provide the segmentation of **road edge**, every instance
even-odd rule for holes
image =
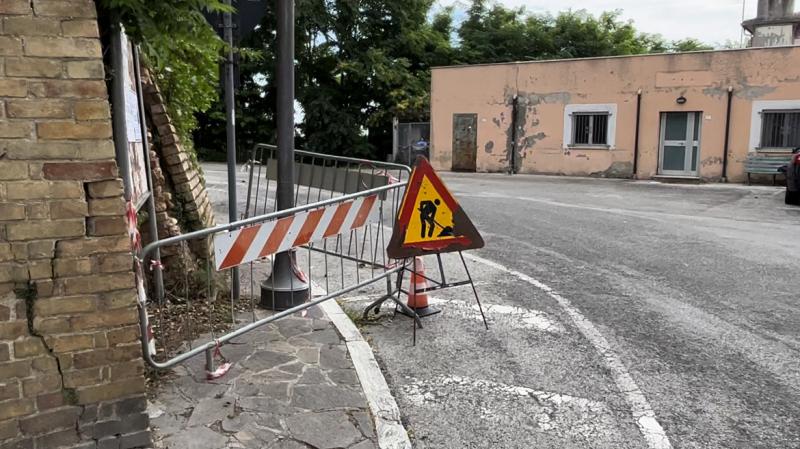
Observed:
[[[407,431],[401,422],[399,408],[394,397],[391,392],[369,344],[364,339],[361,333],[349,317],[335,300],[334,300],[321,303],[320,307],[345,341],[349,353],[368,403],[374,422],[376,430],[377,442],[380,449],[411,449],[412,447]]]

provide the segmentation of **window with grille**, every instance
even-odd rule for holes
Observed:
[[[573,125],[573,134],[572,145],[608,145],[608,131],[609,115],[606,113],[576,113],[572,115]]]
[[[762,114],[761,148],[789,148],[800,147],[800,111],[764,111]]]

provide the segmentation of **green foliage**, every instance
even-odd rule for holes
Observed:
[[[638,32],[632,22],[620,20],[621,11],[611,11],[594,16],[583,10],[569,10],[554,16],[547,14],[527,14],[523,8],[511,9],[498,4],[487,6],[486,0],[473,0],[466,19],[458,31],[460,42],[459,63],[486,63],[528,60],[576,58],[666,52],[682,52],[711,49],[695,39],[686,39],[667,43],[661,36]]]
[[[699,51],[703,51],[712,50],[713,47],[705,44],[698,40],[693,38],[686,38],[686,39],[674,41],[670,44],[669,52],[682,52]]]
[[[120,21],[125,27],[127,34],[141,46],[143,58],[156,77],[175,125],[187,144],[191,143],[190,133],[198,124],[195,114],[208,110],[219,98],[218,85],[220,54],[225,45],[203,16],[202,11],[225,11],[227,7],[219,0],[97,0],[103,14]]]
[[[566,11],[556,15],[527,13],[523,8],[508,8],[487,0],[472,0],[465,20],[456,26],[453,7],[443,8],[432,14],[434,0],[296,0],[296,98],[303,110],[303,119],[298,125],[297,145],[312,151],[369,157],[382,159],[391,147],[391,119],[396,116],[402,121],[423,121],[428,119],[430,103],[430,68],[435,66],[547,59],[572,58],[702,50],[708,48],[694,38],[668,43],[660,36],[638,32],[631,22],[621,20],[621,11],[613,11],[594,16],[584,11]],[[267,3],[268,10],[259,29],[241,46],[264,53],[262,59],[241,64],[241,86],[237,96],[237,134],[240,154],[247,154],[254,143],[275,141],[275,58],[276,46],[274,4]],[[200,115],[201,128],[194,134],[201,157],[222,159],[224,154],[215,149],[225,148],[223,108],[220,100],[208,113]]]

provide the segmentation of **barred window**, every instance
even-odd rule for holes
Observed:
[[[573,145],[608,145],[608,131],[609,115],[606,113],[576,113],[572,115],[573,125]]]
[[[762,114],[761,148],[789,148],[800,147],[800,111],[764,111]]]

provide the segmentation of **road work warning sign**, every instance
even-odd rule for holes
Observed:
[[[471,221],[435,172],[426,158],[419,157],[408,184],[387,250],[388,257],[399,259],[431,254],[460,251],[484,247],[483,239]]]

